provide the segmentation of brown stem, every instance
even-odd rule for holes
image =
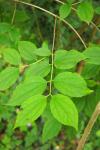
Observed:
[[[78,63],[76,68],[76,72],[79,74],[81,74],[85,65],[85,61],[82,61]]]
[[[94,41],[93,40],[95,36],[98,31],[94,25],[93,32],[91,34],[90,41]],[[95,25],[97,26],[100,22],[100,18],[99,17],[95,19]]]
[[[76,150],[82,150],[83,149],[86,142],[88,138],[95,123],[97,119],[100,114],[100,102],[99,102],[96,107],[94,112],[87,125],[85,129],[82,137],[79,142],[79,144]]]

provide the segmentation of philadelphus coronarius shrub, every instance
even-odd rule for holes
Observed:
[[[89,98],[90,96],[95,94],[98,95],[100,90],[96,77],[100,70],[100,47],[95,44],[91,44],[85,47],[83,51],[76,49],[55,49],[54,44],[56,36],[56,31],[54,27],[53,46],[49,45],[45,40],[39,48],[33,41],[24,40],[20,38],[18,30],[9,24],[5,23],[0,23],[0,34],[8,34],[11,38],[11,44],[2,44],[0,47],[0,57],[3,61],[0,71],[0,92],[7,92],[9,97],[9,101],[4,105],[13,109],[20,108],[16,116],[16,120],[14,124],[14,129],[20,127],[27,126],[29,123],[32,124],[40,117],[44,119],[44,125],[42,134],[42,138],[43,142],[48,140],[55,136],[60,132],[62,125],[73,127],[77,132],[79,125],[79,116],[80,110],[83,104],[79,106],[81,99]],[[86,0],[79,4],[75,12],[80,20],[90,24],[92,20],[94,14],[94,10],[91,3]],[[61,5],[58,17],[54,16],[57,19],[61,18],[59,19],[63,22],[65,18],[70,15],[72,7],[72,1],[68,0],[67,3]],[[93,106],[93,109],[99,100],[98,96],[97,96]],[[82,62],[84,64],[84,68],[81,73],[80,70],[82,66]],[[92,88],[97,85],[96,91]],[[87,101],[87,108],[89,104],[89,100]],[[84,44],[82,40],[80,41]]]

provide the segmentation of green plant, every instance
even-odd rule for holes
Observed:
[[[66,20],[66,17],[71,17],[71,12],[73,11],[77,14],[80,24],[84,22],[89,26],[89,25],[93,26],[94,31],[100,33],[99,25],[95,25],[92,21],[94,14],[94,10],[99,15],[99,6],[95,10],[92,5],[92,2],[87,0],[85,1],[81,1],[77,4],[72,1],[68,1],[65,3],[59,1],[61,4],[59,11],[59,16],[54,13],[36,5],[30,4],[31,1],[29,0],[24,1],[14,0],[14,9],[11,21],[12,25],[4,22],[0,23],[0,60],[1,64],[0,69],[0,86],[1,96],[3,100],[5,95],[7,97],[1,103],[1,108],[4,107],[8,109],[18,109],[15,123],[12,124],[15,126],[10,128],[16,131],[16,128],[22,128],[26,127],[29,123],[35,125],[35,121],[41,116],[44,123],[42,134],[42,143],[46,142],[59,134],[62,128],[66,126],[69,127],[70,134],[69,137],[70,139],[71,131],[79,134],[79,139],[84,128],[80,124],[80,112],[83,111],[85,112],[86,116],[90,117],[92,114],[97,104],[96,110],[94,113],[96,117],[92,117],[86,129],[86,131],[83,135],[83,140],[80,141],[81,145],[77,150],[82,150],[83,147],[92,128],[100,113],[99,95],[100,87],[99,83],[100,67],[100,45],[92,43],[89,44],[85,42],[81,36],[69,21]],[[40,42],[43,37],[41,36],[40,28],[36,29],[39,31],[40,38],[39,42],[43,44],[40,47],[38,42],[34,40],[34,35],[28,40],[30,28],[24,33],[23,29],[26,21],[30,19],[29,18],[30,12],[24,8],[24,6],[22,10],[17,10],[18,5],[23,5],[27,6],[33,10],[34,7],[52,16],[53,36],[52,41],[43,40]],[[68,47],[67,49],[59,46],[58,24],[59,20],[70,28],[76,35],[81,43],[77,43],[78,46],[72,46],[72,48]],[[18,27],[21,28],[22,36],[20,33],[19,29],[13,26],[14,22],[17,26],[17,19],[18,22],[22,21],[22,27],[18,23]],[[10,141],[7,136],[4,141],[8,144],[8,149],[10,149],[9,145]],[[89,100],[91,97],[91,105]],[[37,25],[39,25],[36,18]],[[32,142],[29,137],[30,143]],[[83,47],[80,50],[79,47]],[[29,21],[29,25],[31,24]]]

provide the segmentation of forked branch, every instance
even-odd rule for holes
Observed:
[[[50,15],[54,17],[55,18],[59,19],[60,20],[65,24],[71,28],[78,37],[82,43],[85,49],[87,47],[84,41],[77,31],[69,22],[65,20],[60,18],[61,17],[43,8],[36,5],[32,4],[22,1],[18,0],[13,0],[18,3],[19,3],[32,7],[36,8],[44,12],[45,12]]]

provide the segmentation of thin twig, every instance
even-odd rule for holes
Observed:
[[[72,4],[73,6],[81,3],[81,1],[77,2]]]
[[[14,10],[11,22],[12,25],[14,22],[16,13],[17,3],[15,2],[14,6]]]
[[[88,123],[87,127],[85,129],[82,137],[79,142],[79,144],[76,150],[83,150],[85,144],[88,138],[95,123],[97,119],[100,114],[100,102],[99,102],[96,107],[94,112]]]
[[[59,19],[60,20],[68,26],[74,31],[84,46],[86,49],[86,45],[84,41],[75,28],[67,21],[63,19],[61,20],[61,18],[57,15],[47,10],[36,5],[25,2],[17,0],[13,0],[16,2],[29,6],[36,8],[42,11],[47,13],[55,18]]]
[[[20,66],[20,74],[22,74],[25,70],[27,68],[30,66],[29,64],[25,64],[25,65]],[[44,60],[45,58],[44,56],[43,58],[36,61],[31,64],[31,65],[39,63],[40,62]]]
[[[92,23],[91,21],[92,26],[93,26],[98,30],[96,31],[100,32],[100,30],[93,21]]]
[[[78,74],[81,74],[85,65],[85,61],[83,60],[81,61],[77,64],[76,71]]]
[[[53,16],[54,17],[55,17],[57,16],[53,13],[43,8],[33,4],[22,1],[18,0],[14,0],[15,2],[24,4],[25,5],[33,7],[43,11],[44,12],[45,12]]]
[[[63,4],[65,3],[59,0],[53,0],[62,4]],[[74,3],[71,5],[76,5],[82,2],[79,2],[81,1]]]
[[[53,34],[53,41],[52,48],[52,52],[51,65],[51,70],[50,83],[50,91],[49,95],[52,95],[52,83],[53,77],[54,63],[54,52],[55,44],[56,30],[57,18],[55,17],[54,29]]]
[[[59,0],[53,0],[61,4],[63,4],[65,3]]]

